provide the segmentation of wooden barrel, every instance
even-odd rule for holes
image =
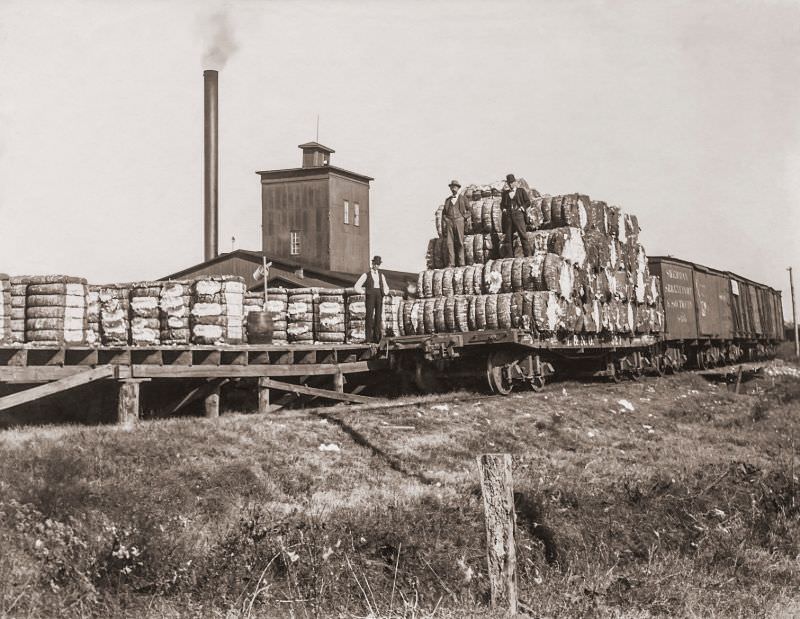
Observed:
[[[260,312],[250,312],[247,316],[247,325],[248,343],[253,344],[272,344],[273,336],[273,320],[272,313],[268,311],[262,311]]]

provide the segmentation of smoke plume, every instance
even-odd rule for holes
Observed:
[[[220,11],[209,16],[203,26],[204,39],[208,42],[203,58],[203,68],[221,70],[239,48],[231,21],[230,16],[227,11]]]

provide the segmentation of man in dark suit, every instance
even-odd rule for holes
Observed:
[[[447,266],[465,266],[464,241],[464,223],[465,217],[469,216],[469,205],[465,196],[459,193],[461,186],[457,180],[452,180],[449,186],[452,194],[445,200],[442,214],[442,232],[446,243],[447,257]]]
[[[380,269],[382,262],[381,256],[374,256],[370,270],[361,275],[353,287],[358,294],[364,294],[366,311],[365,323],[365,338],[367,343],[379,343],[383,334],[383,299],[390,291],[386,278]]]
[[[514,174],[508,174],[506,178],[506,185],[503,190],[501,198],[501,208],[503,212],[503,226],[505,238],[505,256],[514,257],[513,244],[513,233],[518,233],[524,256],[530,256],[532,252],[526,233],[526,210],[530,204],[530,199],[527,192],[524,188],[518,187]]]

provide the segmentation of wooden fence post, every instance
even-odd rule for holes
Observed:
[[[492,608],[505,610],[509,617],[517,614],[517,585],[515,539],[515,518],[511,461],[511,454],[484,454],[478,457],[478,462],[485,513],[485,523],[487,539],[487,552],[488,572],[491,588],[491,602]]]

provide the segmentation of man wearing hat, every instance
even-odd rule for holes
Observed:
[[[505,237],[505,256],[514,257],[513,246],[513,235],[515,231],[519,236],[524,256],[530,256],[532,252],[526,233],[526,210],[531,203],[526,189],[518,187],[514,174],[507,174],[506,183],[501,196],[501,208],[503,212],[503,229]]]
[[[374,256],[370,270],[360,276],[354,287],[356,293],[365,295],[366,316],[365,334],[367,342],[379,342],[382,336],[383,326],[383,297],[389,294],[389,287],[383,274],[380,270],[382,260],[380,256]]]
[[[449,185],[452,194],[445,199],[442,214],[442,232],[445,240],[447,253],[447,266],[461,266],[465,265],[464,248],[464,219],[469,213],[469,207],[466,197],[459,193],[461,186],[457,180],[452,180]]]

